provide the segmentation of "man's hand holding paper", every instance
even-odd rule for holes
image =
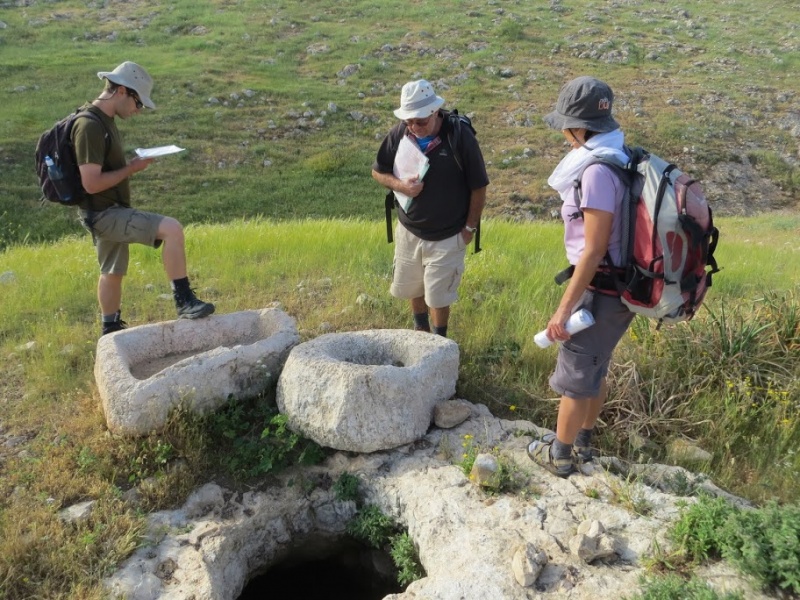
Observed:
[[[394,193],[402,209],[407,212],[413,198],[421,192],[423,187],[421,182],[429,166],[429,160],[412,140],[405,135],[399,143],[393,167],[393,175],[409,185],[407,191],[412,194],[406,194],[395,190]]]

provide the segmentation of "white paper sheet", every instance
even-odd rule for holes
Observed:
[[[136,148],[135,153],[142,158],[153,158],[163,156],[180,152],[186,150],[175,145],[167,145],[169,146],[164,146],[149,148]]]
[[[412,141],[405,135],[399,143],[393,167],[393,172],[396,177],[404,180],[416,177],[418,180],[422,180],[428,169],[429,165],[429,161],[427,157],[419,148],[416,143]],[[413,198],[394,190],[394,194],[404,212],[407,212]]]

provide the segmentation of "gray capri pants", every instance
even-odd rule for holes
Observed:
[[[621,301],[618,297],[599,293],[592,290],[586,290],[574,308],[573,313],[584,307],[593,314],[595,321],[594,325],[574,335],[567,341],[560,345],[555,371],[549,381],[551,388],[560,395],[578,400],[592,398],[599,394],[602,380],[606,376],[613,351],[635,316]]]

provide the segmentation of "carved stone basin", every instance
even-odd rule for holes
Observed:
[[[138,435],[161,429],[165,424],[170,411],[180,405],[195,411],[204,412],[216,409],[232,397],[243,399],[259,395],[276,379],[290,351],[300,340],[294,319],[275,307],[208,317],[194,321],[180,320],[144,325],[103,336],[98,342],[95,369],[95,377],[109,429],[115,433]]]

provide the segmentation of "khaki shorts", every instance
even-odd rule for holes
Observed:
[[[164,217],[161,215],[119,206],[114,206],[102,211],[81,211],[85,226],[92,234],[102,274],[126,275],[129,261],[129,244],[136,243],[158,248],[162,241],[156,238],[159,225]]]
[[[550,386],[557,394],[578,400],[592,398],[599,394],[602,381],[607,374],[613,351],[629,326],[635,315],[617,297],[586,290],[572,312],[585,308],[592,313],[595,319],[594,325],[576,334],[560,345],[555,371],[549,380]]]
[[[432,308],[443,308],[451,305],[458,297],[457,291],[464,271],[466,249],[466,245],[460,232],[449,238],[439,241],[425,241],[411,233],[398,222],[395,232],[395,250],[393,270],[393,281],[389,292],[397,298],[410,299],[424,297],[425,303]]]

